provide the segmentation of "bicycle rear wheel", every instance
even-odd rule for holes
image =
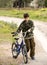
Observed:
[[[22,50],[23,58],[25,64],[28,63],[28,59],[27,52],[26,45],[24,45]]]

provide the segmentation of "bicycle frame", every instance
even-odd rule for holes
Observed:
[[[18,52],[18,56],[19,55],[23,46],[24,44],[25,46],[24,37],[22,37],[22,41],[19,45],[18,40],[16,40],[16,44],[17,48],[16,51]]]

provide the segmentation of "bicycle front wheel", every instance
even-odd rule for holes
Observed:
[[[12,54],[13,58],[17,58],[18,56],[18,54],[16,50],[17,48],[16,43],[13,43],[12,46]]]

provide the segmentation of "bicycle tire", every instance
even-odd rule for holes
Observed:
[[[26,45],[24,45],[22,50],[23,58],[25,64],[28,63],[28,59],[27,52]]]
[[[16,58],[18,57],[18,52],[17,54],[16,47],[17,49],[16,43],[12,43],[12,54],[13,58],[17,59]],[[15,53],[15,54],[14,55],[14,53]]]

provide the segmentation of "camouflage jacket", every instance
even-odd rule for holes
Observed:
[[[19,33],[22,29],[22,32],[26,32],[29,28],[30,29],[32,30],[26,34],[26,37],[31,37],[31,36],[33,33],[34,27],[34,25],[33,21],[29,20],[27,23],[25,19],[20,25],[17,31]]]

